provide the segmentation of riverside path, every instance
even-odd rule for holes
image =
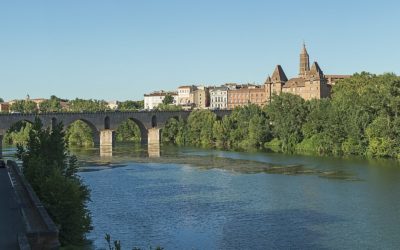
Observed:
[[[19,249],[17,238],[19,234],[24,234],[24,227],[20,210],[18,202],[17,202],[15,193],[12,186],[11,181],[9,177],[7,168],[0,168],[0,249],[5,249],[10,250]]]

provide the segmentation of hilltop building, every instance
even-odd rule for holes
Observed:
[[[274,93],[276,94],[285,93],[290,93],[301,96],[305,100],[326,98],[330,96],[331,88],[338,80],[350,77],[349,75],[324,75],[324,74],[317,62],[314,62],[310,68],[309,54],[304,43],[300,54],[299,75],[288,80],[281,66],[277,65],[271,77],[268,77],[265,82],[265,87],[267,100],[269,101]]]
[[[175,92],[157,91],[149,94],[145,94],[144,97],[144,108],[150,110],[154,109],[155,108],[160,104],[162,103],[166,95],[170,94],[169,95],[173,96],[174,100],[173,104],[176,105],[177,105],[178,101],[178,94]]]
[[[180,86],[178,89],[178,105],[185,106],[193,106],[194,104],[194,91],[197,89],[196,86],[192,85],[188,86]]]
[[[9,112],[10,104],[6,102],[2,102],[1,104],[0,102],[0,113],[7,113]]]
[[[227,86],[223,86],[219,87],[215,87],[210,89],[210,108],[213,109],[227,109],[228,105],[228,90],[229,90]]]
[[[234,109],[235,107],[244,106],[250,104],[255,104],[261,106],[265,105],[266,101],[266,96],[265,89],[264,85],[247,84],[245,85],[236,85],[236,88],[230,88],[228,91],[228,106],[227,104],[228,109]]]
[[[174,104],[179,105],[186,109],[198,108],[199,109],[233,109],[236,107],[252,104],[263,106],[269,103],[274,94],[287,93],[298,95],[306,100],[326,98],[330,96],[332,87],[337,81],[350,77],[350,75],[325,75],[317,62],[310,63],[310,58],[304,43],[300,52],[299,69],[298,76],[288,79],[281,65],[277,65],[271,76],[270,75],[262,85],[250,84],[245,84],[227,83],[219,87],[208,87],[192,85],[188,85],[180,86],[174,96]],[[158,106],[162,101],[167,92],[155,92],[145,96],[145,109],[152,109]]]
[[[208,88],[204,86],[196,86],[196,88],[193,92],[193,101],[196,108],[200,109],[204,109],[210,106],[210,97],[209,88]]]

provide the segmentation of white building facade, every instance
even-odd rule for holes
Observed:
[[[228,88],[225,86],[220,86],[222,87],[218,87],[210,89],[210,108],[213,109],[227,109],[228,99]]]
[[[177,105],[178,101],[178,97],[177,93],[173,92],[170,92],[161,91],[157,92],[153,92],[149,94],[145,94],[144,97],[144,108],[148,110],[150,110],[154,109],[158,107],[158,105],[162,103],[166,95],[170,95],[174,97],[173,105]]]

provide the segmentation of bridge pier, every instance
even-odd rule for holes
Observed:
[[[149,129],[148,130],[148,151],[149,157],[160,157],[160,129],[158,128],[151,128]]]
[[[100,156],[103,157],[111,157],[112,155],[112,151],[115,144],[115,131],[108,129],[104,130],[101,130],[100,132],[100,136],[99,140],[100,144]]]
[[[109,146],[113,147],[115,144],[115,131],[108,129],[100,131],[100,146]]]

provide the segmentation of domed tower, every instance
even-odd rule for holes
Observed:
[[[307,76],[310,70],[309,56],[307,51],[305,43],[303,43],[303,47],[300,56],[300,66],[299,75],[300,77],[304,77]]]

